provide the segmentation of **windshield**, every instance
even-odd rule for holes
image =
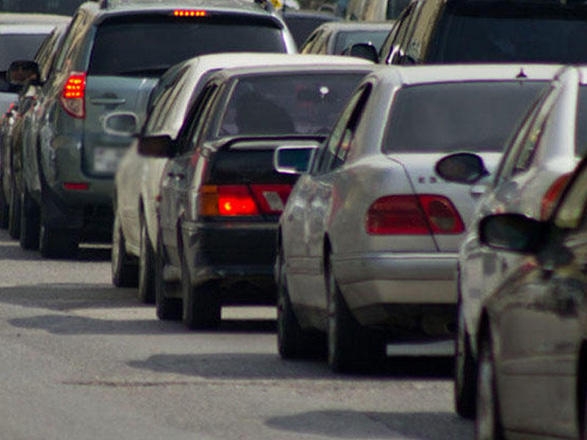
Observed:
[[[85,0],[0,0],[0,11],[3,12],[26,13],[46,13],[64,15],[73,15],[78,6],[82,4]]]
[[[547,81],[519,82],[510,81],[506,82],[443,83],[409,86],[399,90],[394,100],[382,150],[387,153],[392,152],[451,152],[463,150],[478,152],[487,151],[500,152],[516,124],[545,85]]]
[[[240,80],[236,85],[214,137],[229,135],[328,134],[343,106],[364,74],[363,72],[337,73],[320,72],[311,74],[297,74],[293,73],[257,76]]]
[[[448,6],[429,51],[428,61],[441,63],[452,62],[490,62],[499,61],[576,63],[587,61],[587,9],[581,6],[565,7],[557,3],[537,5],[509,3],[457,2],[458,6]]]
[[[353,31],[342,31],[337,34],[334,50],[334,54],[340,54],[345,49],[352,45],[360,43],[371,43],[378,52],[390,29],[385,29],[383,30]]]
[[[192,57],[210,53],[243,51],[266,52],[286,52],[286,48],[279,28],[267,20],[261,22],[248,17],[245,23],[241,17],[206,17],[198,19],[179,19],[173,18],[163,19],[158,15],[150,20],[121,22],[120,20],[102,25],[98,29],[91,57],[88,74],[95,75],[159,76],[171,65]],[[112,47],[117,47],[114,53]]]

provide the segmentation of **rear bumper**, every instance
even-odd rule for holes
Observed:
[[[187,222],[182,225],[182,235],[184,246],[183,252],[189,267],[191,279],[194,287],[214,280],[223,286],[227,296],[239,302],[271,304],[275,303],[275,282],[273,276],[273,268],[275,257],[277,223],[201,223]]]

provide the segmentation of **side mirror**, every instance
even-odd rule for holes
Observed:
[[[345,49],[342,53],[342,55],[350,56],[355,57],[366,59],[375,63],[379,62],[378,61],[378,54],[376,49],[374,45],[367,43],[358,43],[350,46]]]
[[[132,136],[137,134],[138,130],[138,119],[137,115],[131,112],[115,112],[107,114],[104,118],[102,124],[104,131],[108,134],[118,136]]]
[[[486,168],[483,160],[479,155],[471,153],[456,153],[444,157],[438,161],[435,166],[435,172],[446,181],[465,184],[472,184],[476,183],[486,176],[490,174]]]
[[[150,136],[140,137],[138,143],[138,150],[139,154],[150,157],[163,158],[169,158],[173,156],[173,143],[171,137],[168,135],[160,135],[158,136]]]
[[[38,65],[36,62],[27,60],[18,60],[11,63],[6,73],[6,80],[10,85],[11,87],[20,88],[28,82],[38,82],[40,78],[40,70]]]
[[[480,242],[493,248],[498,249],[523,253],[534,253],[538,251],[545,242],[548,230],[548,224],[520,214],[512,213],[506,214],[497,214],[484,217],[479,224],[479,236]]]
[[[285,174],[302,174],[308,171],[318,145],[302,146],[284,146],[286,145],[277,147],[274,153],[274,168],[277,172]]]

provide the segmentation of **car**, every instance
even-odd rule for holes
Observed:
[[[378,53],[371,48],[363,48],[364,56],[373,61],[377,60],[384,64],[420,64],[521,62],[526,63],[552,63],[568,64],[586,62],[587,52],[581,42],[587,29],[586,6],[580,3],[543,2],[538,0],[514,0],[510,1],[494,0],[485,1],[469,0],[416,0],[409,3],[398,18],[394,27]]]
[[[112,280],[116,286],[125,287],[138,285],[138,298],[143,302],[150,303],[155,301],[154,266],[155,252],[158,246],[157,239],[158,221],[156,208],[160,197],[159,187],[166,162],[166,158],[152,158],[138,153],[139,136],[137,137],[119,164],[115,177],[114,209],[115,213],[112,255]],[[151,94],[147,112],[148,116],[140,133],[140,137],[168,135],[174,143],[185,136],[183,126],[188,113],[205,82],[212,73],[222,68],[259,66],[277,64],[293,65],[324,61],[324,57],[294,57],[281,54],[243,52],[233,53],[210,54],[195,57],[171,67],[161,78]],[[112,124],[118,118],[129,116],[125,112],[112,115]]]
[[[186,326],[193,329],[214,328],[220,326],[222,306],[232,304],[275,304],[275,288],[273,270],[277,221],[291,188],[297,177],[290,173],[276,173],[273,168],[273,152],[278,145],[309,145],[315,148],[326,137],[338,113],[361,78],[373,69],[373,64],[348,57],[289,55],[266,66],[223,69],[211,76],[196,99],[183,128],[185,134],[175,143],[167,136],[143,137],[138,145],[141,153],[171,158],[165,166],[160,191],[158,248],[156,253],[155,288],[157,316],[161,319],[182,319]]]
[[[288,8],[282,12],[282,16],[291,32],[298,48],[301,47],[311,33],[319,26],[324,23],[341,21],[341,17],[337,16],[332,13],[304,9],[298,10]]]
[[[348,0],[345,12],[345,16],[346,20],[357,21],[376,21],[395,20],[410,2],[410,0]]]
[[[529,111],[505,147],[500,163],[493,175],[487,175],[486,167],[482,158],[472,152],[461,152],[441,158],[436,167],[438,175],[448,181],[464,184],[479,196],[478,208],[471,220],[471,225],[460,248],[458,262],[458,321],[455,378],[455,401],[457,413],[466,418],[473,418],[475,414],[475,398],[476,376],[480,353],[479,339],[482,323],[483,304],[512,272],[518,271],[523,259],[519,255],[483,245],[480,239],[478,226],[483,217],[492,214],[508,212],[522,214],[539,220],[547,218],[566,184],[572,171],[587,151],[587,134],[583,128],[587,103],[587,70],[578,68],[565,68],[559,72],[540,98]]]
[[[57,55],[54,73],[44,83],[36,118],[38,122],[31,129],[30,140],[31,150],[22,158],[29,166],[24,168],[22,198],[29,208],[30,222],[26,219],[21,222],[30,225],[32,233],[39,233],[39,248],[42,256],[52,258],[71,258],[75,256],[80,242],[111,242],[113,226],[112,198],[115,172],[119,162],[133,139],[129,136],[108,134],[104,131],[103,120],[109,113],[131,111],[138,115],[137,128],[143,124],[149,94],[159,78],[169,67],[193,56],[221,50],[231,52],[242,51],[296,53],[295,43],[284,22],[275,14],[254,3],[237,0],[219,0],[203,3],[197,0],[171,0],[162,2],[157,0],[111,0],[84,3],[74,15]]]
[[[75,11],[85,0],[53,0],[49,1],[45,0],[0,0],[0,10],[3,14],[7,12],[14,13],[23,13],[48,14],[67,15],[71,16]]]
[[[517,254],[523,262],[489,294],[483,297],[478,339],[478,351],[476,439],[516,438],[537,439],[584,439],[587,435],[586,411],[587,405],[587,339],[585,294],[587,290],[585,272],[587,251],[584,238],[587,226],[587,160],[583,159],[571,176],[567,186],[550,217],[544,220],[512,212],[487,215],[479,224],[479,237],[484,246],[492,248],[497,252],[508,252]]]
[[[384,22],[378,23],[374,22],[342,21],[325,23],[317,27],[310,35],[299,49],[300,53],[307,54],[324,54],[341,55],[349,47],[360,42],[371,44],[378,50],[391,29],[393,22]]]
[[[280,355],[285,359],[303,358],[312,352],[316,333],[325,335],[328,364],[334,372],[368,370],[387,356],[452,356],[454,352],[457,253],[476,203],[475,198],[464,185],[446,183],[434,175],[434,161],[452,151],[473,147],[490,163],[496,160],[517,120],[553,77],[557,67],[549,65],[484,65],[384,67],[367,76],[350,98],[324,145],[313,158],[308,172],[301,176],[292,191],[279,221],[275,269],[278,288],[277,342]],[[275,163],[281,163],[278,149]]]

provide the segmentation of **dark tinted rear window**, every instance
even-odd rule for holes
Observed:
[[[541,81],[520,83],[511,82],[442,83],[405,87],[398,92],[393,104],[383,147],[383,152],[412,152],[416,153],[437,152],[450,152],[462,150],[473,151],[501,151],[509,135],[546,83]]]
[[[343,106],[365,73],[324,73],[302,74],[288,73],[246,78],[240,81],[235,89],[217,132],[214,136],[237,135],[312,134],[316,133],[328,134]]]
[[[46,13],[64,15],[72,15],[79,5],[80,5],[86,0],[0,0],[0,11],[3,12],[28,13]]]
[[[543,4],[539,6],[525,2],[516,3],[474,2],[458,2],[448,6],[437,33],[427,61],[434,62],[518,61],[523,62],[558,62],[562,63],[587,62],[587,9],[583,6],[565,7],[558,3]]]
[[[210,53],[244,51],[265,52],[285,52],[286,48],[280,29],[274,27],[272,22],[266,21],[262,22],[251,18],[214,16],[197,19],[180,19],[159,16],[151,18],[123,22],[119,20],[101,25],[97,32],[88,71],[92,75],[150,75],[157,76],[163,73],[170,66],[191,57]]]

